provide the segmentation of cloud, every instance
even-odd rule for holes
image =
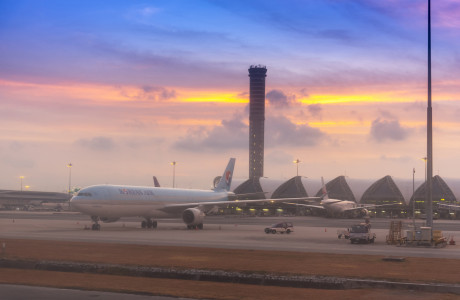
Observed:
[[[378,113],[385,119],[396,119],[396,116],[392,113],[390,111],[379,109]]]
[[[242,92],[238,94],[238,98],[245,98],[249,99],[249,92],[247,91],[243,91],[245,92]]]
[[[176,93],[175,90],[169,90],[165,88],[159,87],[147,86],[143,86],[142,88],[145,93],[151,95],[155,97],[155,99],[162,100],[167,100],[172,99],[176,97]]]
[[[270,105],[281,108],[285,108],[291,106],[295,101],[295,96],[291,96],[289,97],[283,92],[275,89],[270,91],[266,94],[266,97]]]
[[[287,97],[282,91],[278,90],[270,90],[266,95],[266,97],[268,101],[271,105],[282,107],[285,107],[289,105],[288,99]]]
[[[176,98],[176,91],[174,90],[155,86],[145,85],[133,91],[123,86],[116,86],[120,91],[120,95],[127,98],[134,100],[162,101]]]
[[[185,51],[181,41],[172,31],[164,31],[164,39],[157,41],[167,46],[167,50],[157,52],[131,45],[107,39],[98,35],[81,32],[53,36],[52,43],[45,43],[45,38],[37,39],[21,35],[19,39],[5,41],[5,48],[0,50],[0,77],[13,79],[20,78],[25,81],[53,83],[58,82],[88,82],[117,85],[148,85],[153,82],[157,85],[163,85],[167,86],[178,85],[187,86],[195,88],[199,86],[206,87],[210,85],[222,87],[233,86],[242,76],[244,69],[235,70],[234,62],[223,62],[217,69],[215,63],[199,57],[195,57],[193,50]],[[202,40],[200,34],[207,35],[198,31],[194,40]],[[211,41],[219,37],[217,33],[207,38]],[[151,37],[147,32],[143,32],[146,36]],[[181,46],[176,46],[179,40]],[[226,47],[219,44],[219,48]]]
[[[239,114],[235,114],[231,120],[223,120],[220,125],[209,130],[203,127],[188,131],[187,136],[181,138],[173,144],[173,148],[181,150],[192,151],[218,151],[232,149],[241,149],[248,148],[248,134],[249,136],[248,126],[243,121],[243,115]]]
[[[306,88],[302,88],[299,92],[301,97],[309,98],[310,96],[310,95],[307,89]]]
[[[266,130],[265,137],[266,143],[269,147],[284,146],[314,146],[319,144],[327,135],[320,130],[312,127],[307,124],[299,125],[293,123],[285,117],[279,116],[270,116],[266,123]]]
[[[95,137],[91,139],[80,139],[76,141],[76,144],[84,148],[86,148],[95,151],[110,151],[114,149],[115,148],[115,144],[113,140],[112,139],[107,137],[99,136],[100,137]]]
[[[313,116],[320,116],[322,111],[322,107],[321,104],[311,104],[313,105],[308,105],[307,108],[308,112]]]
[[[371,138],[378,142],[382,142],[387,140],[400,141],[405,140],[409,135],[409,130],[402,127],[398,120],[394,120],[390,121],[386,120],[382,120],[378,118],[372,122],[370,133]]]
[[[248,149],[249,135],[249,128],[247,124],[243,122],[243,118],[248,117],[243,114],[235,114],[232,119],[222,121],[221,125],[208,129],[202,127],[189,131],[186,136],[179,139],[172,145],[176,149],[191,151],[219,151],[229,149]],[[269,116],[265,124],[265,148],[276,148],[280,146],[294,146],[298,147],[307,146],[314,146],[320,143],[327,135],[320,130],[306,125],[298,125],[293,123],[285,117],[279,116]]]

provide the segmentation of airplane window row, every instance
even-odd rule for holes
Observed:
[[[79,192],[77,196],[85,196],[90,197],[93,195],[91,193],[87,192]]]

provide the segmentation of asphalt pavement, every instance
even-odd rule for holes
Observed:
[[[362,221],[362,219],[334,219],[308,216],[304,217],[291,217],[287,216],[275,217],[219,216],[214,216],[205,218],[204,230],[187,230],[185,225],[178,219],[158,219],[158,229],[140,229],[141,218],[131,218],[112,223],[101,223],[102,229],[98,231],[87,230],[92,224],[88,217],[77,213],[57,213],[19,212],[0,212],[0,238],[12,238],[96,242],[174,246],[208,247],[217,248],[271,250],[350,254],[372,254],[379,255],[450,258],[460,258],[459,246],[448,246],[444,248],[418,247],[410,247],[387,245],[386,241],[391,221],[401,221],[403,225],[403,231],[414,228],[412,220],[384,219],[371,219],[372,228],[378,237],[374,244],[352,244],[347,240],[338,238],[337,232]],[[443,230],[444,237],[450,238],[460,238],[460,220],[436,220],[434,229]],[[290,234],[266,234],[263,229],[271,224],[281,221],[291,221],[294,225],[294,232]],[[424,220],[416,220],[416,227],[424,226]]]

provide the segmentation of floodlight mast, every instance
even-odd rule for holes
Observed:
[[[433,166],[433,156],[432,149],[433,151],[432,138],[432,100],[431,77],[431,0],[428,0],[428,96],[427,119],[427,170],[426,193],[426,199],[425,203],[426,207],[426,227],[433,227],[433,220],[432,197],[432,188]]]

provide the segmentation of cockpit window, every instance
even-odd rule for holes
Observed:
[[[91,193],[87,192],[80,192],[76,195],[79,196],[83,196],[90,197],[93,195]]]

